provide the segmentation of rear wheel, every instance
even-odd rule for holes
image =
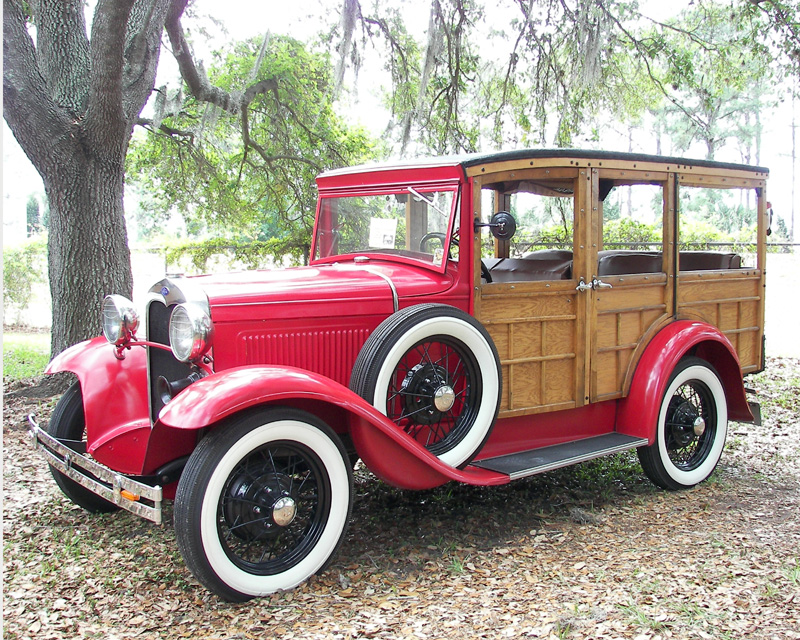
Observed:
[[[673,372],[662,400],[658,421],[656,439],[652,445],[638,449],[639,459],[646,474],[657,486],[673,490],[691,487],[707,479],[714,470],[721,456],[727,432],[727,408],[724,389],[717,373],[706,361],[691,357],[681,361]]]
[[[342,542],[352,508],[352,474],[346,454],[339,440],[329,427],[311,415],[297,410],[282,408],[266,410],[236,419],[205,437],[192,454],[179,482],[175,500],[174,519],[178,546],[188,567],[207,588],[229,601],[240,601],[293,587],[326,567]]]
[[[64,394],[55,407],[47,428],[47,433],[79,453],[86,452],[86,434],[84,410],[80,382],[75,382]],[[74,503],[92,513],[100,513],[117,511],[119,507],[83,487],[51,466],[50,470],[57,484],[64,494]]]

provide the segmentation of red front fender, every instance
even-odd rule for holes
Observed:
[[[137,347],[124,351],[124,359],[117,359],[115,349],[102,336],[72,346],[54,358],[44,372],[49,374],[67,371],[76,374],[81,386],[84,409],[88,452],[97,460],[119,472],[136,474],[141,473],[151,425],[148,410],[146,351],[143,347]]]
[[[193,384],[174,398],[161,412],[156,427],[193,430],[212,426],[237,413],[254,407],[275,404],[316,407],[315,411],[325,421],[325,407],[340,409],[331,413],[347,416],[347,429],[359,455],[370,470],[387,483],[406,489],[427,489],[455,480],[472,484],[502,484],[509,481],[508,476],[476,468],[460,470],[444,464],[363,399],[346,387],[322,375],[291,367],[261,366],[234,368],[210,375]]]
[[[754,420],[746,399],[738,357],[731,343],[716,327],[697,321],[676,321],[663,329],[653,338],[639,362],[635,371],[628,396],[620,401],[617,417],[617,431],[625,434],[648,439],[651,444],[654,440],[661,400],[675,366],[684,356],[692,354],[706,361],[715,368],[722,381],[727,401],[729,418],[737,421],[750,422]]]

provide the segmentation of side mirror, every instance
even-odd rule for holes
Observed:
[[[509,212],[502,211],[494,214],[488,223],[482,223],[476,218],[474,224],[474,228],[477,233],[481,227],[486,227],[490,228],[493,236],[499,240],[509,240],[514,236],[517,227],[515,219]]]

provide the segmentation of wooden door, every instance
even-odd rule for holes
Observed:
[[[479,204],[483,195],[485,212],[478,205],[475,212],[487,221],[494,211],[509,210],[518,218],[517,234],[511,244],[491,242],[489,233],[476,234],[475,253],[480,256],[483,247],[485,265],[499,263],[493,270],[494,282],[481,279],[480,264],[476,262],[475,273],[476,291],[475,314],[492,336],[501,360],[503,383],[500,418],[579,407],[586,403],[586,336],[587,298],[576,293],[577,275],[586,269],[585,244],[582,240],[587,234],[588,213],[591,200],[589,170],[569,167],[547,169],[524,169],[474,177],[473,199]],[[570,259],[567,272],[556,258],[543,258],[537,265],[538,254],[548,256],[560,250],[549,246],[523,245],[525,238],[536,237],[525,225],[525,212],[514,210],[512,194],[532,194],[545,198],[560,198],[563,211],[570,211],[564,219],[571,231],[560,251]]]
[[[608,168],[592,170],[592,223],[587,242],[589,248],[585,281],[594,285],[586,293],[590,303],[588,326],[588,387],[591,403],[622,397],[634,363],[651,335],[671,320],[673,290],[669,276],[673,271],[674,251],[670,251],[674,220],[674,177],[666,172]],[[614,224],[621,228],[627,226],[626,243],[614,242]],[[636,236],[637,225],[641,228],[640,243],[631,243],[629,239]]]

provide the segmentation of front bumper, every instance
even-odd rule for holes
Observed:
[[[143,483],[116,472],[88,457],[72,449],[43,430],[35,421],[34,416],[30,415],[28,419],[35,448],[39,450],[51,466],[78,484],[108,501],[139,516],[158,524],[162,524],[162,488]]]

